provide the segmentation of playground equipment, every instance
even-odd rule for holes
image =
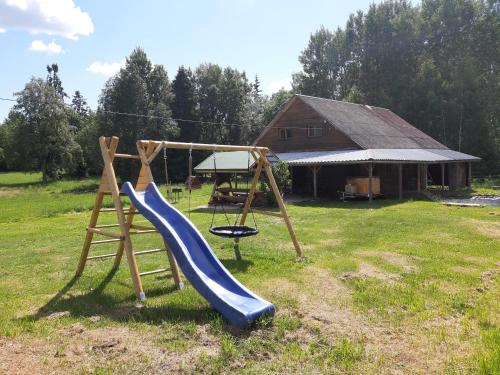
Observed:
[[[115,258],[113,269],[119,268],[124,251],[127,258],[135,292],[138,298],[142,300],[146,298],[142,285],[142,276],[167,272],[167,269],[161,269],[139,272],[135,256],[166,252],[172,276],[177,287],[183,289],[179,267],[196,290],[234,325],[242,327],[250,323],[261,314],[274,314],[274,306],[251,292],[242,285],[224,268],[200,233],[190,221],[163,198],[155,186],[150,164],[161,151],[166,148],[193,150],[231,151],[240,150],[252,152],[258,161],[256,172],[238,225],[244,225],[262,169],[267,176],[280,208],[280,213],[253,210],[254,212],[282,217],[285,222],[296,251],[297,257],[302,257],[302,252],[274,178],[266,156],[268,149],[264,147],[217,145],[160,141],[137,141],[138,155],[116,153],[118,142],[118,137],[100,137],[99,141],[104,167],[76,273],[79,277],[84,270],[87,260]],[[116,157],[141,161],[141,167],[135,190],[129,182],[124,184],[121,192],[118,186],[113,163]],[[165,248],[134,251],[131,236],[160,232]],[[90,247],[94,245],[113,243],[118,243],[117,253],[89,256]],[[98,219],[101,212],[116,212],[118,223],[98,225]],[[152,223],[153,227],[133,224],[134,217],[140,213]],[[114,208],[102,208],[105,195],[112,195]],[[127,209],[123,207],[121,196],[128,196],[132,203]],[[95,234],[109,238],[102,240],[94,240]],[[112,226],[119,228],[119,233],[108,231]]]

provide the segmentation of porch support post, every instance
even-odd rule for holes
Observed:
[[[425,168],[424,185],[424,189],[427,190],[428,188],[428,164],[424,164]]]
[[[443,163],[441,163],[441,190],[444,191],[445,181],[445,164]]]
[[[373,191],[372,186],[373,186],[372,182],[373,176],[373,164],[371,161],[368,166],[369,176],[368,184],[369,196],[369,203],[372,203],[373,197]]]
[[[419,164],[417,164],[417,192],[420,193],[421,191],[421,165]]]
[[[472,163],[470,162],[468,162],[468,170],[467,181],[467,185],[470,189],[471,188],[472,178]]]
[[[314,199],[317,199],[317,172],[320,170],[321,166],[314,166],[312,167],[313,177],[313,195]]]
[[[402,200],[402,184],[403,186],[402,177],[402,170],[403,166],[400,162],[400,164],[398,164],[398,194],[399,200]]]

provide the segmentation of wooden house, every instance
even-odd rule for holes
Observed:
[[[286,161],[291,169],[292,177],[292,188],[294,193],[318,196],[335,196],[344,191],[349,179],[361,178],[367,180],[367,197],[371,200],[374,194],[374,186],[378,184],[381,195],[402,197],[404,192],[425,190],[429,183],[454,190],[470,186],[471,176],[471,162],[481,160],[474,156],[452,150],[416,128],[388,109],[301,95],[295,95],[282,109],[260,135],[254,143],[259,146],[268,146],[279,159]]]

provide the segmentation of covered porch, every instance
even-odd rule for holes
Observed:
[[[344,191],[347,181],[353,177],[367,180],[366,198],[371,202],[376,194],[402,199],[405,193],[418,192],[428,189],[429,185],[443,189],[456,190],[470,186],[472,174],[472,162],[480,159],[473,156],[449,150],[430,150],[383,149],[379,150],[354,150],[307,152],[281,153],[277,154],[278,158],[287,162],[290,167],[292,175],[292,189],[295,194],[304,195],[312,195],[315,199],[319,197],[338,197],[340,193]]]

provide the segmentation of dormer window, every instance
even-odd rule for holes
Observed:
[[[286,139],[291,138],[291,129],[282,128],[284,129],[279,129],[279,139],[282,140],[288,140]]]
[[[320,127],[309,126],[307,130],[308,130],[308,137],[321,137],[323,134],[323,129],[324,128]]]

